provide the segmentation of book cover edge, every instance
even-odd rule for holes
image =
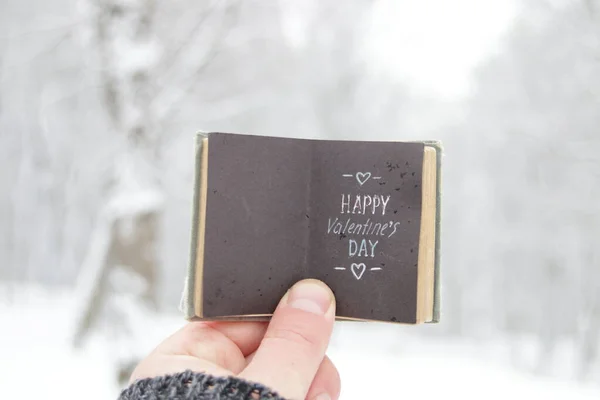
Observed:
[[[198,223],[200,216],[201,183],[202,171],[202,158],[203,140],[208,137],[211,133],[199,131],[195,136],[194,143],[195,159],[192,210],[192,223],[190,243],[190,250],[189,261],[184,286],[181,308],[187,320],[201,317],[196,309],[196,298],[197,294],[196,285],[197,248],[197,244],[200,224]]]
[[[434,288],[433,311],[432,320],[427,323],[439,323],[441,316],[441,232],[441,219],[442,183],[442,178],[441,171],[443,155],[443,146],[441,141],[427,140],[422,142],[427,146],[432,147],[436,149],[436,202],[435,238],[435,250],[434,273]]]
[[[198,315],[195,305],[196,301],[196,280],[197,248],[198,232],[200,224],[198,224],[199,213],[200,189],[201,188],[200,181],[202,174],[202,152],[203,140],[212,134],[208,132],[198,131],[195,137],[195,166],[193,196],[192,219],[192,226],[189,263],[184,285],[184,289],[181,301],[180,308],[183,312],[187,320],[203,319],[202,315]],[[441,258],[440,254],[441,244],[441,169],[443,150],[441,141],[431,140],[426,140],[422,141],[414,141],[436,149],[436,197],[435,263],[434,268],[434,290],[433,313],[432,320],[426,323],[439,323],[441,314],[441,271]]]

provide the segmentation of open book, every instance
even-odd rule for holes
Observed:
[[[196,140],[196,177],[192,234],[191,258],[182,305],[187,318],[213,320],[268,319],[280,299],[295,282],[305,278],[317,278],[330,286],[337,297],[337,319],[384,321],[412,324],[439,321],[440,166],[441,150],[440,142],[381,142],[313,140],[221,133],[201,133]]]

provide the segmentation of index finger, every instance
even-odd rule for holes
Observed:
[[[238,346],[242,353],[245,357],[256,351],[259,346],[268,326],[268,322],[253,322],[249,321],[239,322],[206,322],[207,325],[223,334]]]
[[[179,354],[183,353],[187,350],[186,346],[191,342],[196,341],[205,345],[211,345],[211,343],[206,343],[207,339],[206,330],[216,331],[225,338],[239,348],[244,357],[245,357],[256,351],[265,333],[267,326],[267,322],[236,322],[194,321],[188,323],[182,328],[167,339],[156,349],[159,351],[174,354]]]

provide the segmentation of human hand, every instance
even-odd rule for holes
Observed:
[[[217,376],[234,376],[248,381],[262,384],[277,392],[280,396],[290,399],[326,400],[339,398],[340,378],[337,370],[325,353],[331,336],[335,315],[335,299],[330,289],[320,281],[306,280],[295,284],[283,297],[268,324],[264,322],[191,322],[162,343],[136,367],[131,377],[131,381],[191,370]]]

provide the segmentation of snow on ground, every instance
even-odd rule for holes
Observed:
[[[500,362],[489,359],[490,349],[463,342],[435,339],[424,339],[393,328],[359,323],[339,323],[336,328],[329,354],[340,370],[343,386],[341,399],[348,400],[378,398],[408,398],[433,399],[458,397],[464,400],[473,399],[562,399],[583,400],[600,398],[600,388],[580,385],[569,381],[535,377],[514,370]],[[29,286],[26,291],[17,290],[10,300],[0,291],[0,389],[3,398],[60,398],[64,400],[84,398],[90,400],[116,398],[118,394],[113,367],[117,354],[107,340],[100,337],[93,338],[86,347],[78,351],[70,349],[69,334],[73,323],[71,293],[50,294]],[[185,322],[177,316],[162,316],[144,320],[146,334],[136,343],[137,350],[146,353],[157,343]],[[389,395],[390,391],[397,391],[398,395]]]
[[[343,339],[333,344],[329,353],[330,357],[338,367],[342,378],[342,399],[359,399],[378,398],[374,394],[383,394],[387,388],[398,388],[403,395],[386,398],[413,398],[438,400],[444,398],[503,400],[510,399],[579,400],[600,398],[600,388],[580,385],[573,382],[556,379],[536,377],[521,371],[517,371],[501,361],[502,357],[489,359],[489,355],[498,351],[491,343],[487,348],[449,340],[424,340],[417,338],[404,338],[407,343],[393,351],[384,346],[376,350],[373,345],[362,349],[357,335],[344,335]]]

